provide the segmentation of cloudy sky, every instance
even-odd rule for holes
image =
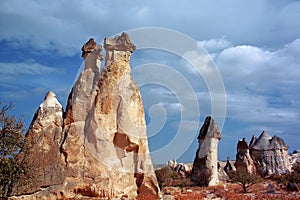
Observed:
[[[284,139],[292,151],[300,148],[300,89],[300,1],[286,0],[279,1],[267,0],[190,1],[186,2],[170,1],[103,1],[99,0],[83,1],[33,1],[2,0],[0,4],[0,100],[5,103],[11,101],[15,103],[14,113],[19,116],[23,114],[27,127],[48,90],[56,93],[61,104],[65,107],[67,96],[74,82],[82,64],[80,47],[92,36],[100,44],[105,37],[111,37],[123,31],[146,27],[158,27],[178,32],[190,37],[207,51],[222,79],[226,96],[226,116],[213,116],[220,125],[223,137],[219,144],[219,159],[224,160],[228,156],[235,158],[237,140],[244,137],[249,141],[252,135],[258,136],[263,130]],[[131,63],[134,77],[140,85],[147,118],[150,152],[161,152],[152,156],[154,163],[162,163],[174,158],[184,162],[193,160],[197,146],[196,137],[205,117],[213,114],[212,101],[213,94],[202,74],[196,73],[190,63],[175,53],[154,49],[140,49],[132,54]],[[186,57],[200,64],[204,61],[191,52],[185,52]],[[170,88],[174,81],[180,83],[187,82],[186,88],[180,90],[180,87]],[[200,112],[193,111],[194,107],[189,99],[196,97]],[[183,150],[180,155],[175,153],[178,148],[178,141],[185,143]],[[169,74],[155,73],[158,68],[164,70]],[[142,73],[143,66],[148,66],[149,73]],[[179,131],[187,135],[176,140]],[[151,78],[158,77],[158,83],[151,83]],[[215,78],[209,78],[213,82]]]

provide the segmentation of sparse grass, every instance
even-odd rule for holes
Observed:
[[[161,189],[163,197],[172,196],[176,200],[195,200],[219,198],[223,200],[254,200],[258,199],[273,200],[296,200],[300,199],[300,192],[288,192],[284,186],[280,186],[280,183],[275,181],[274,179],[269,179],[265,178],[259,179],[252,184],[251,187],[247,188],[247,193],[243,193],[243,189],[240,184],[231,182],[226,183],[215,186],[203,187],[196,186],[195,183],[191,182],[189,177],[182,177],[168,166],[156,171],[157,177],[160,184]],[[267,194],[267,186],[270,181],[272,181],[275,189],[275,194]],[[152,200],[157,199],[156,197],[146,196],[141,196],[137,199],[141,200],[148,199]],[[283,178],[278,176],[277,178]]]
[[[300,193],[293,192],[288,192],[282,189],[277,185],[275,185],[275,189],[276,193],[274,194],[266,194],[267,188],[267,184],[269,180],[265,180],[263,183],[259,183],[255,184],[249,190],[247,194],[243,193],[242,189],[239,184],[232,183],[228,183],[215,186],[205,187],[186,187],[182,188],[176,187],[165,187],[162,191],[164,196],[173,196],[177,200],[187,200],[194,199],[198,200],[206,198],[209,199],[214,198],[218,198],[226,200],[236,200],[234,199],[243,200],[254,200],[258,199],[271,200],[293,200],[300,199]]]

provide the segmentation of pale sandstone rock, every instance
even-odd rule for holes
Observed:
[[[218,184],[219,180],[218,179],[218,143],[222,136],[216,123],[211,117],[207,117],[200,131],[198,138],[199,144],[194,161],[193,165],[192,174],[192,180],[202,185],[206,185],[210,186]]]
[[[225,165],[223,169],[224,169],[224,171],[228,174],[231,172],[236,171],[236,168],[233,162],[234,161],[231,161],[230,157],[228,157]]]
[[[289,154],[289,160],[292,167],[298,162],[300,162],[300,150],[296,150],[291,154]]]
[[[131,54],[135,47],[125,32],[123,35],[105,39],[106,57],[105,68],[99,73],[101,61],[104,57],[101,53],[102,47],[96,44],[92,38],[82,48],[85,65],[69,96],[66,111],[63,119],[61,105],[59,109],[59,120],[52,116],[47,122],[56,124],[46,130],[41,127],[30,135],[36,136],[42,133],[59,135],[59,138],[53,140],[56,146],[52,150],[52,146],[42,145],[47,151],[52,153],[61,168],[59,172],[60,179],[54,183],[47,181],[48,187],[36,192],[32,195],[19,197],[29,199],[82,198],[80,197],[111,198],[120,197],[136,198],[139,193],[159,195],[159,189],[148,149],[144,111],[139,89],[130,74],[130,67],[129,63]],[[43,103],[41,107],[50,107],[57,104],[52,98],[50,93],[50,99]],[[45,119],[41,116],[34,119],[33,124]],[[40,154],[40,162],[44,162],[46,153]],[[42,141],[48,138],[41,138]],[[51,130],[55,127],[55,131]]]
[[[250,142],[249,147],[247,143],[244,139],[238,142],[237,154],[236,159],[235,165],[238,170],[246,170],[250,174],[254,174],[256,173],[262,176],[265,176],[273,174],[283,174],[288,172],[291,170],[291,166],[288,155],[288,147],[282,139],[277,136],[272,137],[264,130],[257,139],[254,135]]]
[[[237,147],[237,152],[236,157],[235,166],[238,171],[245,172],[249,174],[256,174],[256,168],[254,164],[254,162],[250,154],[250,152],[248,144],[245,138],[244,138],[238,142]]]
[[[289,161],[288,152],[288,147],[282,139],[276,135],[272,137],[264,130],[261,134],[250,147],[250,154],[253,159],[258,173],[263,176],[274,174],[283,174],[288,172],[292,169]]]
[[[28,188],[16,188],[15,194],[20,194],[20,192],[24,192],[29,193],[38,190],[42,187],[48,186],[54,184],[59,184],[63,182],[63,166],[60,160],[60,153],[59,151],[61,142],[63,138],[62,132],[63,120],[63,110],[61,105],[56,98],[56,95],[52,92],[48,92],[48,93],[36,112],[33,120],[26,135],[27,140],[30,144],[30,152],[27,158],[31,161],[30,163],[31,167],[35,170],[32,174],[33,184]]]
[[[122,35],[113,39],[105,39],[106,61],[105,66],[101,74],[98,86],[99,88],[92,110],[90,117],[87,121],[86,132],[86,147],[91,154],[98,160],[109,169],[113,169],[115,173],[110,173],[111,180],[115,182],[111,187],[122,191],[126,187],[128,196],[136,196],[136,192],[143,193],[158,194],[159,190],[156,178],[150,157],[146,132],[146,126],[143,107],[139,88],[133,80],[130,74],[130,67],[129,63],[131,53],[126,45],[132,47],[128,35],[122,32]],[[110,44],[106,49],[108,40]]]

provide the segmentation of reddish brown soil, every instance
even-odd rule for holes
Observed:
[[[267,182],[264,183],[258,183],[252,186],[248,189],[248,193],[242,193],[242,187],[237,184],[228,183],[216,186],[206,187],[186,187],[182,188],[178,187],[166,187],[162,189],[162,196],[167,200],[197,200],[208,199],[241,200],[254,200],[258,199],[271,200],[300,200],[300,192],[289,192],[275,184],[275,194],[267,194]],[[155,200],[159,198],[150,196],[140,196],[138,200]]]

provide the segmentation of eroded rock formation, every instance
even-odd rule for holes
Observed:
[[[34,179],[34,184],[32,184],[28,187],[24,186],[21,188],[17,185],[15,189],[17,194],[24,190],[29,193],[39,190],[42,187],[46,187],[50,185],[54,185],[62,183],[64,178],[63,172],[65,167],[61,161],[60,150],[60,145],[63,139],[63,135],[62,131],[63,127],[63,110],[61,105],[58,101],[55,94],[52,92],[48,92],[44,100],[40,105],[34,116],[33,120],[27,133],[26,137],[30,143],[30,152],[26,159],[29,159],[31,167],[34,170],[31,175],[31,178]]]
[[[249,174],[256,174],[256,170],[252,157],[251,158],[249,147],[247,142],[244,137],[242,140],[238,141],[237,148],[237,152],[236,157],[235,166],[238,171],[245,172]]]
[[[201,185],[208,186],[215,185],[219,183],[218,176],[218,143],[222,136],[217,125],[214,120],[210,116],[206,118],[204,123],[200,131],[198,138],[199,146],[197,150],[193,165],[192,174],[192,180],[196,182]]]
[[[284,140],[277,136],[276,135],[272,137],[264,130],[259,137],[254,141],[250,147],[250,154],[254,161],[255,166],[258,173],[263,176],[274,174],[281,174],[289,172],[291,170],[291,166],[289,161],[288,152],[288,147],[285,143]]]
[[[298,162],[300,162],[300,150],[294,150],[292,154],[289,154],[289,160],[292,167]]]
[[[234,161],[231,161],[230,157],[228,157],[225,165],[223,169],[224,169],[224,171],[228,174],[231,172],[236,171],[236,168],[233,162]]]
[[[291,170],[291,166],[288,155],[288,148],[284,141],[276,135],[272,137],[264,130],[257,139],[254,135],[250,142],[249,146],[244,138],[238,142],[237,148],[237,152],[235,165],[238,170],[243,170],[251,174],[258,174],[262,176],[265,176],[273,174],[283,174],[288,172]]]
[[[103,57],[101,53],[102,47],[91,38],[82,48],[82,56],[85,62],[85,67],[71,91],[65,113],[52,92],[49,92],[34,118],[27,136],[34,139],[34,150],[30,157],[38,167],[38,181],[30,196],[21,196],[26,199],[37,199],[46,198],[50,199],[65,198],[76,198],[85,197],[108,198],[121,197],[136,198],[139,193],[159,195],[158,185],[149,153],[144,112],[140,91],[130,74],[130,57],[135,48],[126,33],[121,33],[123,35],[105,39],[106,60],[104,68],[100,74],[100,65]]]

